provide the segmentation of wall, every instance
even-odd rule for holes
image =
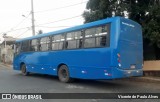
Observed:
[[[153,61],[144,61],[144,63],[143,70],[146,71],[160,71],[160,60],[155,60]]]
[[[12,46],[7,45],[6,48],[3,48],[2,46],[1,51],[1,60],[3,63],[12,64],[13,61],[14,51],[12,48]]]

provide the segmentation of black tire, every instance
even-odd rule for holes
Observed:
[[[29,75],[29,72],[27,72],[26,67],[25,63],[24,65],[23,63],[21,66],[21,71],[22,75],[27,76]]]
[[[59,68],[58,73],[58,77],[61,82],[68,83],[73,81],[72,77],[71,79],[70,76],[69,71],[67,66],[65,65],[61,65]]]

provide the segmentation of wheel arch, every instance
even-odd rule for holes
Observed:
[[[70,68],[66,65],[68,64],[62,63],[58,65],[57,68],[57,76],[58,76],[60,81],[67,83],[71,82],[75,81],[74,80],[71,75]],[[62,66],[65,65],[67,67],[67,71],[65,71],[69,74],[66,76],[68,76],[67,80],[64,80],[62,81],[60,77],[59,76],[59,71],[61,67]],[[63,70],[64,70],[64,69],[63,68]]]
[[[25,64],[26,63],[22,62],[20,63],[20,67],[19,67],[21,71],[21,66]]]
[[[58,72],[59,68],[63,65],[65,65],[68,67],[66,68],[70,68],[67,66],[68,65],[64,63],[60,63],[57,67],[57,74],[58,76]]]

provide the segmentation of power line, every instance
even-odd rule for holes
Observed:
[[[24,19],[17,24],[16,26],[11,28],[12,29],[7,31],[4,33],[7,33],[15,31],[25,29],[29,27],[20,28],[18,29],[14,29],[16,28],[26,20],[30,15],[30,13],[24,18],[26,19]],[[4,32],[1,32],[0,34],[3,34]]]
[[[72,17],[59,20],[51,22],[39,24],[37,25],[36,26],[49,24],[59,22],[67,20],[72,19],[79,17],[82,17],[82,15],[77,15],[79,16],[74,16]]]
[[[52,27],[46,26],[37,26],[37,27],[50,28],[59,28],[68,27],[72,27],[77,25],[72,25],[74,26],[56,26]]]
[[[30,28],[30,26],[28,27],[20,28],[18,29],[10,30],[4,33],[6,33],[12,32],[24,29]]]
[[[30,27],[18,28],[20,29],[14,29],[16,28],[21,24],[30,16],[31,12],[24,18],[26,19],[24,19],[14,27],[10,28],[12,29],[4,33],[7,33],[15,31],[25,29]],[[40,11],[35,12],[33,13],[38,13],[50,11],[53,10],[51,11],[61,9],[74,6],[82,4],[87,2],[88,1],[83,2],[83,1],[80,3],[70,5],[57,8],[53,9],[51,9]],[[79,16],[75,16],[73,17],[60,20],[59,20],[52,22],[45,23],[37,25],[37,26],[42,25],[53,23],[62,21],[75,18],[82,16],[80,14]],[[0,34],[1,34],[5,32],[1,32]]]
[[[23,15],[21,15],[25,17],[20,23],[19,23],[14,27],[12,29],[16,28],[21,24],[29,17],[31,13],[29,13],[26,17]]]
[[[33,13],[41,13],[51,11],[62,9],[70,7],[79,5],[85,3],[87,3],[87,1],[79,3],[66,6],[56,8],[52,9],[45,10],[41,11],[37,11]]]
[[[71,26],[60,26],[54,27],[42,26],[36,26],[38,27],[51,28],[55,28],[68,27],[73,27]],[[29,28],[24,32],[15,37],[16,38],[20,37],[21,36],[30,30]]]
[[[21,36],[30,30],[31,29],[27,29],[27,30],[15,37],[16,38],[17,38]]]
[[[54,23],[63,21],[76,18],[79,17],[81,17],[83,15],[80,15],[72,17],[59,20],[51,22],[40,24],[36,25],[36,27],[41,27],[39,26],[43,25]],[[8,32],[4,32],[7,33],[12,32],[25,29],[29,29],[31,27],[29,26],[27,27],[22,28],[6,31]],[[25,33],[24,31],[23,35]],[[44,27],[45,26],[43,26],[43,27]]]
[[[52,22],[45,23],[37,25],[36,26],[36,27],[40,27],[40,25],[42,25],[53,23],[62,21],[72,19],[83,16],[81,15],[77,15],[79,16],[76,16],[64,19],[59,20]],[[25,33],[26,33],[25,31],[22,35]],[[20,34],[19,36],[21,36]],[[44,27],[45,26],[43,26],[43,27]]]

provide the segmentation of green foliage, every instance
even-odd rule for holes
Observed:
[[[144,38],[149,39],[151,43],[150,43],[151,45],[156,44],[160,49],[160,5],[157,4],[153,6],[149,9],[149,13],[147,17],[146,15],[146,19],[143,24]]]
[[[43,34],[43,32],[44,31],[40,30],[38,31],[38,35]]]
[[[124,18],[124,11],[130,12],[129,13],[129,18],[137,22],[142,25],[143,31],[143,35],[144,39],[149,39],[150,41],[150,45],[154,45],[155,43],[160,49],[160,0],[89,0],[86,7],[87,10],[83,13],[83,17],[85,18],[85,22],[84,23],[90,22],[113,16],[113,11],[115,14],[115,16],[123,16]]]
[[[127,3],[119,0],[89,0],[86,7],[87,10],[83,13],[83,17],[85,18],[85,23],[91,22],[97,20],[104,19],[102,18],[112,17],[113,13],[114,12],[116,16],[124,16],[123,10],[124,11],[126,10],[127,12],[128,7],[129,7]]]

